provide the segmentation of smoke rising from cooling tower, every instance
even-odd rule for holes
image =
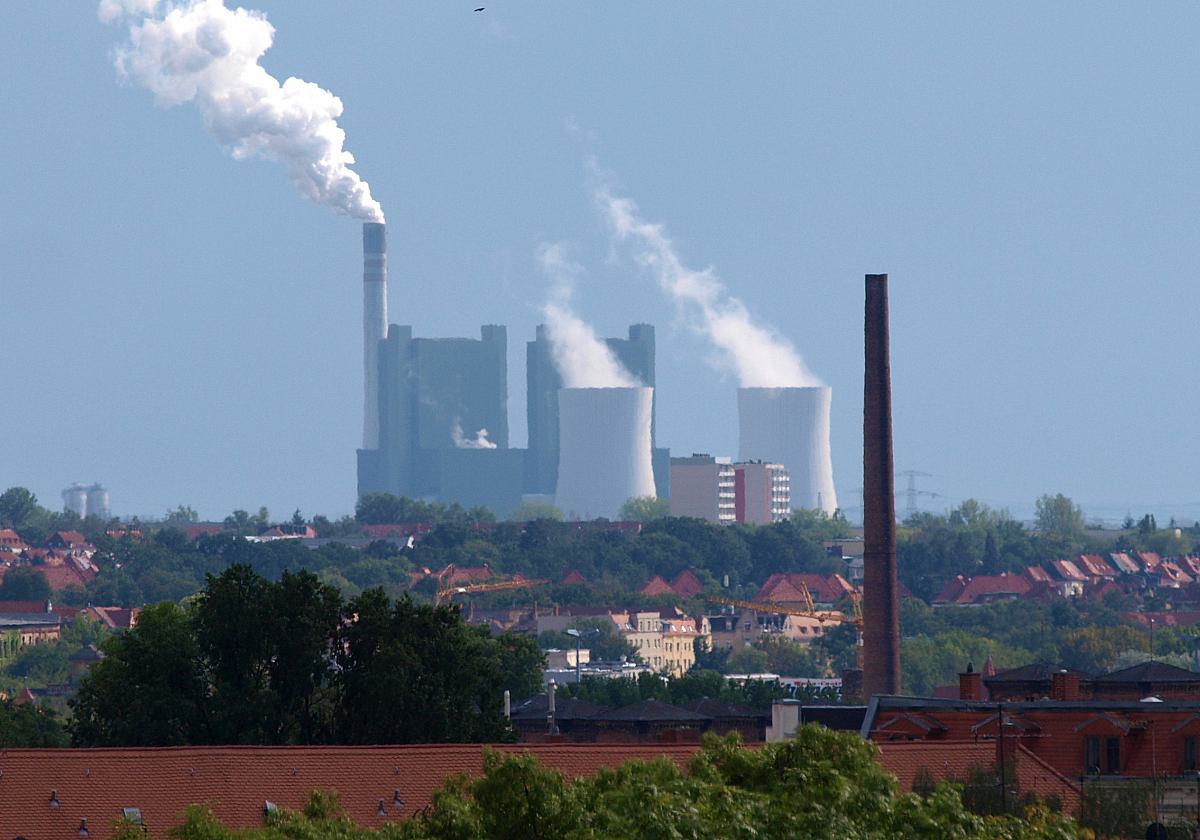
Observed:
[[[227,8],[222,0],[195,0],[161,3],[156,0],[102,0],[98,12],[101,21],[129,20],[128,41],[116,49],[115,64],[120,75],[149,89],[164,108],[194,101],[210,134],[237,160],[258,156],[283,163],[296,186],[306,197],[337,212],[368,222],[384,222],[381,205],[372,197],[369,186],[351,167],[355,157],[344,149],[345,133],[336,121],[343,111],[341,99],[315,84],[289,76],[282,84],[257,63],[272,45],[275,31],[262,12]]]
[[[555,285],[552,295],[553,299],[543,307],[552,354],[565,388],[634,388],[644,385],[625,370],[609,346],[599,338],[593,328],[577,317],[572,310],[570,302],[575,279],[583,273],[583,268],[568,258],[561,244],[541,245],[538,255],[542,268]]]
[[[706,337],[718,351],[720,365],[734,369],[742,387],[810,387],[824,384],[809,369],[789,342],[769,327],[756,322],[741,300],[731,295],[711,267],[696,271],[684,265],[663,226],[643,220],[634,201],[614,195],[607,183],[601,182],[594,188],[594,197],[610,225],[617,241],[627,243],[633,247],[637,261],[654,275],[662,289],[670,295],[685,320]]]

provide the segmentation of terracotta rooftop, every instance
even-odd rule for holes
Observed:
[[[0,821],[0,837],[77,838],[81,820],[86,819],[91,839],[98,840],[112,836],[111,823],[127,808],[139,808],[150,837],[165,838],[189,804],[208,803],[221,821],[232,827],[261,826],[265,801],[293,811],[302,807],[312,790],[337,791],[348,815],[361,825],[377,827],[386,822],[411,817],[430,805],[432,793],[453,773],[481,773],[484,746],[443,744],[382,747],[223,747],[41,750],[11,749],[0,752],[0,770],[4,785]],[[664,756],[683,767],[699,746],[630,743],[573,745],[545,744],[499,745],[491,748],[510,753],[528,753],[572,779],[634,759],[651,759]]]
[[[639,594],[645,596],[653,596],[665,594],[675,594],[675,592],[667,581],[657,574],[637,590]]]

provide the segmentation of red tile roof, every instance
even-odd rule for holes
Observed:
[[[1156,552],[1142,551],[1133,552],[1134,558],[1141,566],[1144,571],[1153,571],[1162,561],[1160,556]]]
[[[1057,575],[1061,580],[1071,582],[1086,582],[1088,578],[1071,560],[1053,560],[1051,565]]]
[[[572,568],[566,572],[561,581],[561,585],[581,585],[587,583],[587,579],[576,569]]]
[[[661,576],[655,575],[638,589],[639,594],[645,596],[653,596],[667,594],[676,594],[670,584],[665,581]]]
[[[1025,595],[1031,590],[1032,585],[1025,577],[1016,574],[1003,573],[999,575],[965,578],[960,575],[950,581],[939,595],[933,599],[932,604],[943,604],[966,605]]]
[[[1053,579],[1046,570],[1039,566],[1028,566],[1025,571],[1025,575],[1031,582],[1040,583],[1045,583],[1049,584],[1053,583]]]
[[[675,577],[671,584],[671,588],[680,596],[686,598],[691,598],[703,591],[703,585],[695,573],[688,568]]]
[[[1098,577],[1114,577],[1117,573],[1115,569],[1107,563],[1101,555],[1097,554],[1081,554],[1075,561],[1077,566],[1087,574]]]
[[[801,582],[806,585],[815,602],[833,604],[855,590],[845,578],[838,574],[822,575],[811,573],[775,573],[770,576],[757,593],[755,600],[782,604],[803,603],[803,597],[800,587]]]
[[[265,800],[285,809],[300,809],[312,790],[337,791],[348,815],[360,824],[373,827],[415,814],[431,804],[431,795],[453,773],[481,773],[484,746],[443,744],[382,747],[218,747],[38,750],[13,748],[0,753],[3,788],[0,811],[0,836],[33,838],[77,837],[81,819],[86,819],[92,839],[111,837],[110,823],[128,807],[139,808],[151,837],[164,838],[189,804],[208,803],[221,821],[232,827],[261,826]],[[571,779],[588,775],[631,759],[652,759],[663,755],[682,767],[693,756],[699,745],[621,744],[533,744],[492,746],[502,752],[531,754]],[[50,805],[52,790],[59,806]],[[385,816],[377,815],[382,800]]]

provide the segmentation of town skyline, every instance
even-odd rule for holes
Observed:
[[[315,80],[343,99],[347,146],[389,212],[393,318],[421,336],[471,335],[486,321],[508,325],[512,445],[525,441],[522,341],[531,340],[550,287],[536,260],[539,245],[560,242],[587,272],[576,287],[576,310],[603,335],[622,335],[630,323],[655,323],[659,338],[658,439],[680,457],[699,451],[736,456],[736,378],[712,371],[705,347],[628,257],[610,263],[611,243],[588,191],[588,160],[595,157],[697,270],[712,264],[733,295],[792,343],[833,390],[833,470],[846,509],[853,509],[860,483],[861,343],[857,297],[863,272],[889,271],[892,283],[897,469],[930,472],[924,509],[943,510],[970,496],[1027,520],[1040,494],[1063,492],[1096,519],[1200,517],[1187,477],[1200,455],[1186,419],[1200,406],[1192,368],[1171,337],[1185,335],[1197,174],[1188,165],[1195,95],[1188,83],[1195,12],[1114,10],[1088,17],[1030,6],[992,11],[984,28],[971,13],[944,6],[916,13],[778,8],[751,14],[700,8],[680,17],[662,9],[550,11],[515,3],[477,14],[444,6],[330,18],[273,1],[259,4],[278,32],[264,63],[274,74]],[[158,109],[145,89],[118,81],[111,52],[124,36],[83,8],[26,8],[2,38],[14,128],[0,143],[13,196],[0,239],[0,296],[17,318],[8,331],[1,371],[28,401],[73,409],[9,414],[0,446],[8,485],[28,485],[48,505],[73,481],[103,482],[118,514],[152,516],[186,503],[213,519],[239,508],[343,514],[353,509],[358,393],[358,226],[299,199],[276,163],[229,160],[188,108]]]

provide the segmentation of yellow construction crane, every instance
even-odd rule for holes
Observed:
[[[792,615],[812,618],[822,623],[829,621],[841,622],[846,620],[842,613],[834,612],[818,612],[812,606],[811,595],[807,599],[806,607],[789,607],[781,604],[766,602],[759,602],[716,596],[712,596],[705,599],[709,602],[754,610],[761,613],[769,614]]]
[[[465,594],[500,591],[532,587],[548,583],[546,579],[522,579],[516,579],[445,587],[438,590],[435,599],[435,605],[439,605],[448,600],[457,594]]]
[[[858,667],[862,668],[863,650],[863,619],[861,605],[861,597],[857,590],[852,590],[849,594],[851,605],[851,614],[848,618],[844,613],[828,611],[818,612],[806,585],[801,580],[800,588],[805,600],[805,608],[788,607],[781,604],[750,601],[719,596],[713,596],[706,598],[709,602],[753,610],[760,613],[803,616],[815,619],[822,623],[832,621],[840,623],[849,622],[856,627],[856,659]]]

